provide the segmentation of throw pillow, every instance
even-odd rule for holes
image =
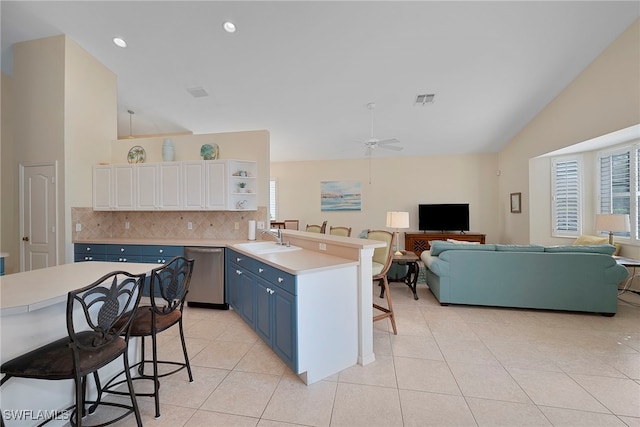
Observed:
[[[573,245],[583,246],[584,245],[591,245],[608,244],[609,240],[608,237],[597,236],[589,235],[580,235],[573,243]],[[614,243],[615,248],[614,256],[616,256],[620,253],[621,246],[619,243]]]
[[[461,240],[451,239],[447,239],[447,242],[453,243],[466,244],[480,244],[480,242],[474,242]]]

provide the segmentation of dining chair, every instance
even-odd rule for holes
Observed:
[[[387,308],[373,302],[373,307],[382,313],[374,316],[373,321],[381,320],[386,318],[390,319],[394,334],[397,335],[397,331],[391,296],[388,283],[387,275],[393,260],[393,252],[392,247],[395,234],[385,230],[368,230],[367,239],[378,240],[386,243],[386,247],[375,248],[372,260],[372,264],[373,282],[381,284],[387,300]]]
[[[142,360],[131,367],[138,369],[138,375],[132,380],[152,380],[154,385],[153,392],[136,392],[136,396],[143,396],[154,397],[156,418],[160,417],[159,379],[177,372],[186,368],[188,374],[189,382],[193,382],[193,378],[184,336],[183,323],[183,309],[191,278],[195,261],[181,256],[176,256],[165,264],[151,271],[149,296],[150,304],[140,306],[132,321],[131,330],[131,336],[141,338],[141,348]],[[175,325],[178,325],[181,344],[184,358],[184,362],[158,360],[157,335]],[[108,385],[108,389],[111,393],[122,394],[116,389],[124,381],[117,381],[118,375]],[[145,359],[145,337],[151,337],[152,352],[151,359]],[[174,366],[171,370],[160,374],[158,368],[160,364]],[[152,368],[152,374],[145,374],[145,367],[150,363]]]
[[[289,229],[298,230],[299,228],[299,220],[284,220],[284,227],[285,229]]]
[[[326,229],[327,221],[323,221],[322,225],[316,225],[312,224],[306,226],[306,230],[305,231],[318,233],[325,234]]]
[[[337,226],[330,226],[329,234],[332,235],[350,237],[351,233],[351,227]]]
[[[67,336],[40,347],[6,362],[0,368],[0,372],[5,375],[0,382],[0,386],[13,377],[47,380],[73,380],[75,388],[75,403],[67,410],[74,409],[71,414],[71,424],[81,427],[84,418],[87,414],[93,414],[100,405],[115,407],[125,409],[124,413],[119,411],[118,416],[102,425],[114,423],[134,413],[137,425],[142,427],[142,421],[133,386],[128,356],[128,345],[131,334],[132,320],[135,316],[141,298],[145,274],[134,275],[124,271],[115,271],[105,275],[88,286],[69,292],[67,297],[66,314]],[[120,402],[102,401],[102,395],[106,391],[100,384],[99,369],[115,360],[122,356],[128,391],[120,393],[130,396],[131,405]],[[86,399],[87,378],[92,373],[98,393],[96,400],[91,401]],[[40,425],[53,420],[49,418]],[[51,408],[41,408],[52,412]]]

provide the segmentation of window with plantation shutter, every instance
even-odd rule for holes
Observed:
[[[553,213],[552,217],[553,225],[553,234],[565,236],[579,236],[581,227],[581,171],[580,162],[575,158],[561,158],[553,160],[552,165]]]
[[[632,182],[632,176],[636,178],[632,173],[632,150],[626,149],[621,151],[600,153],[598,158],[599,166],[599,213],[606,214],[629,214],[634,222],[631,210],[632,192],[634,193],[635,204],[637,201],[637,191],[632,190],[637,187],[636,182]],[[625,232],[621,233],[615,233],[616,236],[629,237],[630,233]],[[635,162],[637,166],[637,148],[635,151]]]
[[[277,180],[271,179],[269,183],[269,220],[277,220]]]

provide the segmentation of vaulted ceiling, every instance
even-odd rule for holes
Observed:
[[[375,102],[373,134],[377,139],[398,138],[402,151],[373,149],[372,156],[397,156],[497,152],[600,54],[618,36],[640,16],[640,1],[500,2],[368,1],[105,1],[27,2],[1,1],[0,5],[2,70],[12,75],[12,43],[65,33],[118,76],[118,135],[126,136],[190,131],[197,134],[266,129],[271,133],[271,161],[287,161],[365,157],[364,143],[372,136],[371,103]],[[416,103],[416,95],[436,94],[432,103]],[[223,31],[224,21],[233,21],[237,29],[234,34]],[[117,48],[111,40],[117,36],[125,39],[129,47]],[[194,97],[188,90],[204,90],[208,96]]]

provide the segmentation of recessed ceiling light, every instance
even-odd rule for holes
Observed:
[[[118,47],[125,48],[127,47],[127,44],[125,40],[119,37],[114,37],[113,40],[114,44],[118,46]]]
[[[233,33],[236,31],[236,27],[235,24],[229,21],[227,21],[223,23],[223,27],[225,31],[229,33]]]

